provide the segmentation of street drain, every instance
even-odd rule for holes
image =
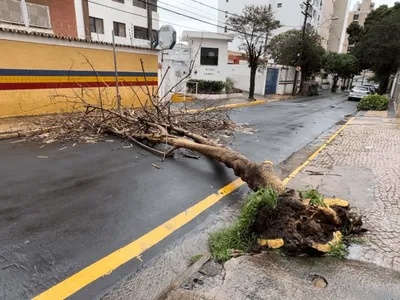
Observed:
[[[325,288],[328,284],[327,280],[322,276],[316,274],[312,274],[307,277],[307,282],[308,282],[314,286],[316,288]]]

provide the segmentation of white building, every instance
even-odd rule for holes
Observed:
[[[270,5],[275,13],[275,18],[280,21],[282,27],[273,32],[273,35],[275,35],[291,29],[301,29],[304,22],[304,16],[301,11],[304,11],[304,0],[252,0],[248,1],[244,0],[219,0],[219,4],[218,7],[220,11],[218,17],[218,21],[219,25],[218,30],[220,32],[230,32],[226,22],[231,14],[240,14],[245,7],[245,5]],[[332,1],[330,0],[311,0],[311,6],[308,12],[311,16],[308,20],[308,24],[316,28],[321,24],[323,18],[322,15],[323,1]],[[239,40],[235,39],[235,41],[229,45],[229,50],[237,51],[241,43]],[[227,20],[224,23],[223,20]],[[223,27],[227,26],[227,28]]]
[[[160,77],[163,82],[162,91],[165,96],[169,99],[168,93],[171,89],[175,93],[184,93],[186,89],[186,83],[190,80],[225,81],[229,77],[228,56],[228,43],[233,40],[233,34],[223,34],[207,32],[191,31],[183,31],[181,43],[177,44],[172,50],[163,51],[162,56],[162,66],[160,72]],[[187,77],[190,71],[192,73]]]
[[[88,7],[89,13],[89,24],[92,39],[97,41],[112,42],[112,32],[114,29],[115,39],[115,43],[137,46],[149,46],[148,30],[147,7],[146,0],[91,0]],[[156,36],[156,32],[159,28],[159,15],[157,11],[157,0],[150,0],[150,7],[152,11],[152,16],[153,40]],[[84,35],[85,30],[80,30],[80,34]],[[79,25],[78,30],[79,33]]]
[[[228,74],[228,42],[233,41],[233,34],[223,34],[207,32],[189,31],[183,31],[182,38],[182,42],[187,42],[191,49],[191,61],[193,61],[193,69],[191,77],[192,79],[201,80],[226,81]]]

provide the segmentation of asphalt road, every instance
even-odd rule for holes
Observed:
[[[138,148],[122,149],[120,141],[116,140],[112,143],[66,145],[67,149],[59,151],[65,145],[53,144],[41,148],[42,144],[0,142],[0,299],[29,299],[148,232],[206,197],[234,179],[233,173],[219,164],[202,157],[198,161],[179,155],[162,163],[158,158]],[[251,159],[258,161],[269,160],[277,164],[299,150],[354,110],[357,103],[345,101],[343,95],[330,98],[318,97],[274,103],[240,109],[232,112],[232,118],[239,123],[247,123],[258,131],[252,134],[238,133],[232,147],[240,151]],[[92,284],[71,297],[71,299],[91,299],[100,297],[117,281],[140,267],[138,262],[130,262],[106,278]],[[191,230],[191,225],[184,228],[147,252],[143,259],[148,260],[157,255],[182,234]],[[206,213],[212,213],[225,203],[237,200],[238,196],[232,195]],[[152,163],[159,165],[161,169],[153,168]]]

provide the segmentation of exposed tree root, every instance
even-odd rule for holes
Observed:
[[[259,211],[252,230],[257,236],[263,239],[282,239],[284,242],[282,249],[289,254],[294,255],[304,253],[312,255],[324,254],[323,247],[318,247],[315,245],[326,245],[332,241],[336,232],[341,232],[347,234],[358,234],[363,231],[361,218],[348,207],[333,206],[331,207],[325,207],[309,204],[304,204],[301,200],[297,192],[288,189],[287,192],[279,198],[277,208],[272,210],[268,207],[264,207]],[[262,248],[266,246],[256,246]]]

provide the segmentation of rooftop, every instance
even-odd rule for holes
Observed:
[[[223,40],[229,41],[233,41],[234,37],[234,34],[224,33],[205,32],[201,31],[183,31],[181,41],[187,41],[192,38],[208,39]]]

